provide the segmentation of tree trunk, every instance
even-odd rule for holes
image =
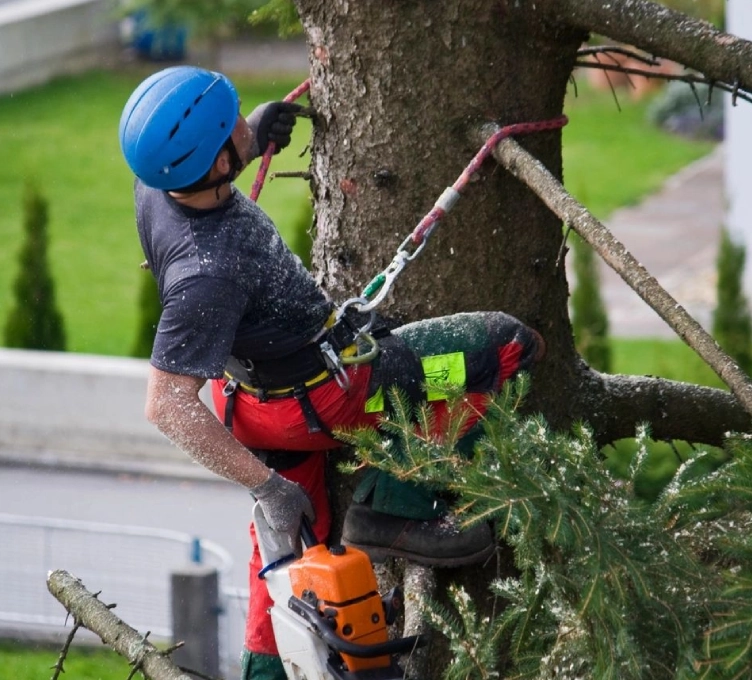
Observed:
[[[446,187],[452,184],[478,149],[468,142],[468,131],[479,122],[491,120],[507,123],[551,119],[561,114],[568,79],[584,33],[556,30],[508,3],[450,0],[422,3],[351,3],[344,1],[312,2],[301,0],[297,3],[311,47],[312,84],[311,95],[317,114],[313,144],[313,181],[317,217],[313,264],[324,287],[339,301],[360,294],[364,286],[389,263],[400,245]],[[506,310],[543,333],[548,344],[548,366],[577,364],[567,309],[568,290],[563,263],[558,260],[562,224],[530,191],[491,162],[486,163],[453,211],[437,228],[427,247],[404,271],[381,310],[399,322],[469,310]],[[561,177],[561,135],[556,131],[527,136],[522,143],[557,176]]]
[[[579,48],[590,29],[704,71],[712,78],[752,88],[751,44],[722,34],[701,22],[693,22],[645,0],[604,3],[596,0],[416,0],[412,2],[352,2],[348,0],[295,0],[310,47],[311,101],[317,112],[312,149],[312,187],[317,208],[313,264],[321,284],[339,301],[360,295],[365,286],[390,263],[399,247],[444,190],[454,182],[480,147],[472,132],[485,123],[506,124],[554,119],[562,113],[566,89]],[[568,428],[575,420],[589,422],[601,443],[633,435],[639,422],[650,422],[655,436],[718,444],[728,430],[749,430],[749,413],[727,392],[645,377],[607,376],[591,370],[575,352],[567,305],[569,292],[564,267],[562,221],[521,181],[490,159],[479,170],[450,215],[443,219],[420,255],[409,263],[379,311],[401,322],[464,311],[505,310],[541,332],[547,343],[547,356],[535,370],[529,408],[542,413],[555,428]],[[555,131],[527,135],[518,142],[560,182],[562,177],[561,134]],[[504,558],[495,569],[440,572],[439,591],[451,580],[459,580],[483,603],[489,578],[509,570]],[[439,677],[446,666],[442,654],[431,654],[427,677]]]
[[[748,42],[724,36],[703,22],[675,21],[678,15],[647,1],[599,3],[588,0],[470,1],[450,0],[401,3],[295,0],[310,44],[312,102],[317,111],[313,143],[312,182],[316,205],[316,235],[313,264],[321,283],[337,301],[360,295],[367,283],[387,266],[403,242],[445,188],[454,182],[479,147],[471,132],[484,122],[509,123],[552,119],[561,114],[567,82],[588,25],[603,33],[611,26],[618,40],[646,41],[657,54],[650,21],[673,20],[677,36],[664,29],[665,56],[690,61],[688,34],[703,49],[690,60],[697,69],[708,63],[715,77],[747,83],[746,67],[733,71],[738,56],[750,54]],[[633,433],[638,419],[652,422],[656,436],[683,438],[691,435],[701,442],[718,443],[729,428],[748,429],[750,419],[738,402],[720,390],[689,388],[665,381],[644,379],[628,401],[623,398],[626,380],[611,388],[608,378],[590,373],[575,352],[567,306],[569,293],[563,263],[561,222],[526,185],[488,160],[451,213],[437,226],[426,248],[405,269],[379,311],[400,322],[471,310],[505,310],[543,333],[548,346],[547,358],[536,370],[530,407],[543,413],[553,426],[566,428],[575,420],[589,421],[603,443]],[[528,135],[519,142],[557,178],[562,179],[561,134],[556,131]],[[710,404],[719,417],[695,420]],[[631,11],[646,19],[637,28]],[[688,422],[696,423],[689,434],[682,430]],[[728,45],[734,58],[722,61]]]

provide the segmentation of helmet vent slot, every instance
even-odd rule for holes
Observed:
[[[185,154],[176,159],[170,163],[170,167],[174,168],[181,164],[193,154],[197,147],[195,147],[189,151]]]

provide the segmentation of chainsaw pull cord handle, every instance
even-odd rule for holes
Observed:
[[[310,548],[319,543],[314,531],[310,520],[307,515],[303,515],[301,519],[300,532],[302,541],[306,547]],[[260,570],[257,575],[259,579],[263,580],[268,572],[272,571],[296,559],[294,553],[289,554],[267,565]]]
[[[310,519],[305,515],[303,514],[300,528],[302,541],[309,548],[318,544],[319,542],[314,532]]]

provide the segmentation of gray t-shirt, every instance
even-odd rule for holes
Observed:
[[[151,363],[160,370],[203,378],[220,378],[229,356],[255,360],[281,358],[299,349],[322,329],[333,307],[299,259],[285,244],[273,223],[257,205],[234,187],[230,198],[217,209],[198,210],[181,206],[165,192],[153,189],[136,180],[135,193],[138,232],[146,258],[156,279],[163,308],[152,352]]]

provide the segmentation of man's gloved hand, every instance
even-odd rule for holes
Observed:
[[[260,485],[250,488],[250,493],[258,500],[270,528],[289,537],[292,549],[296,555],[300,555],[302,551],[302,546],[300,529],[303,515],[307,516],[312,523],[315,519],[315,513],[310,499],[304,489],[297,483],[290,481],[273,471],[270,477]]]
[[[247,122],[254,134],[254,158],[264,154],[269,143],[272,142],[276,145],[275,154],[290,144],[292,131],[296,121],[296,113],[301,111],[303,107],[295,103],[279,102],[270,102],[258,106],[246,119]]]

